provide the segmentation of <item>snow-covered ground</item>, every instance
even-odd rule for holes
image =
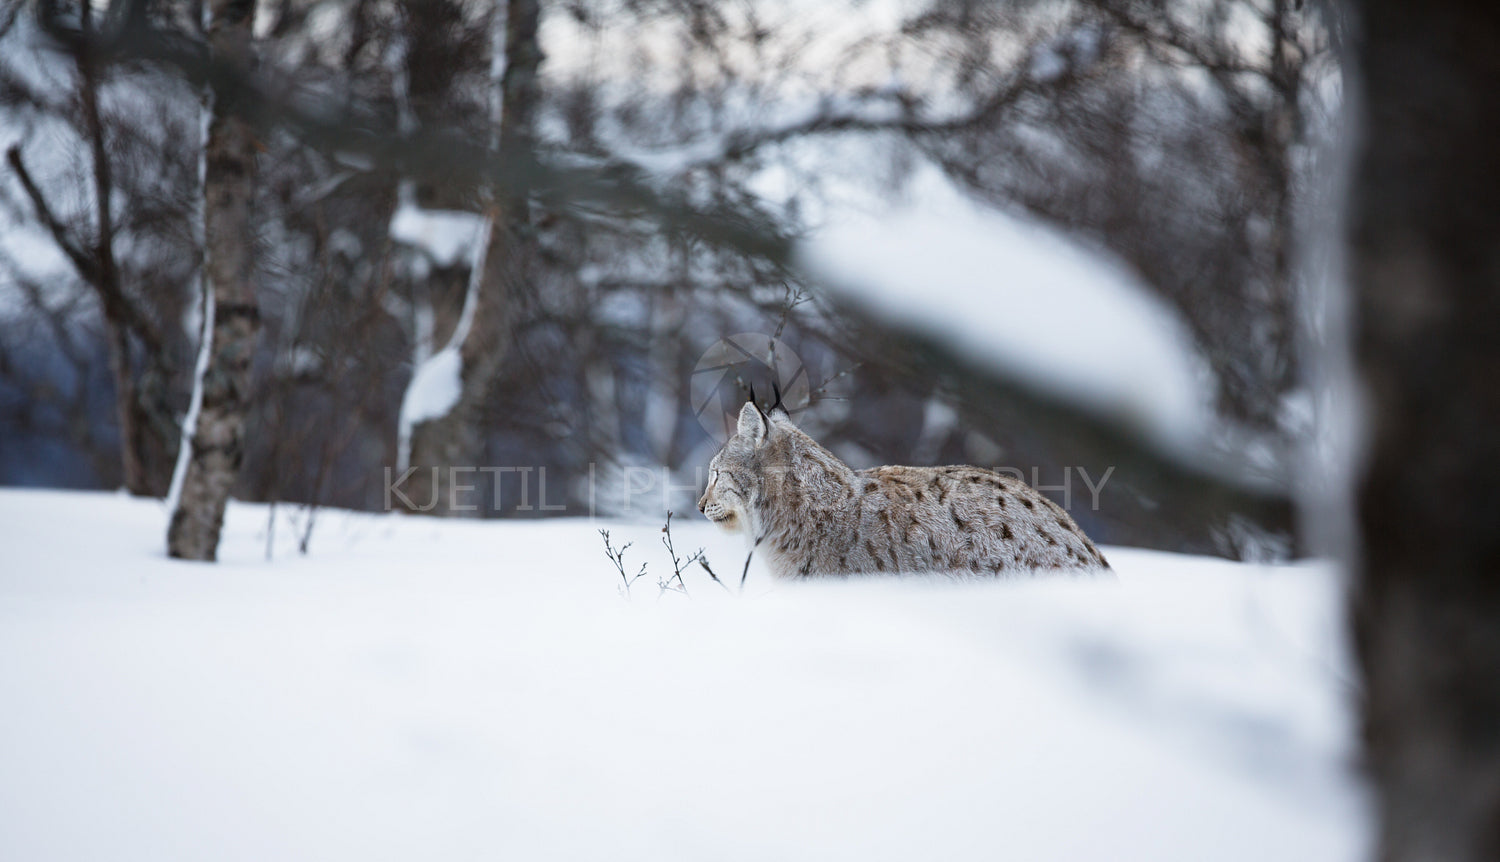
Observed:
[[[1126,549],[1105,549],[1120,574],[1116,582],[1057,579],[980,583],[882,579],[779,585],[753,567],[745,595],[732,595],[691,571],[691,596],[656,595],[665,560],[656,527],[571,520],[483,523],[322,512],[308,557],[293,552],[289,525],[278,525],[274,560],[266,562],[266,507],[232,504],[219,566],[166,560],[161,504],[108,494],[0,491],[0,858],[14,859],[918,860],[1352,860],[1364,853],[1366,819],[1349,763],[1348,671],[1340,649],[1338,579],[1328,566],[1258,567]],[[673,529],[680,549],[705,544],[720,575],[739,576],[741,547],[695,518]],[[595,529],[633,543],[625,563],[652,567],[624,602]]]

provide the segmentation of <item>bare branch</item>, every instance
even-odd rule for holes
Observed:
[[[156,327],[138,311],[120,287],[117,280],[108,279],[97,257],[83,250],[51,209],[45,197],[24,163],[18,145],[12,145],[7,152],[7,159],[36,211],[37,217],[83,280],[100,295],[107,316],[119,321],[141,339],[149,351],[160,353],[163,340]]]
[[[702,556],[703,551],[700,547],[699,551],[685,560],[681,559],[675,552],[671,534],[671,520],[674,513],[667,511],[666,522],[662,530],[661,540],[668,553],[673,565],[673,575],[665,580],[663,584],[668,584],[675,579],[678,585],[675,589],[677,589],[687,596],[687,590],[682,577],[681,571],[684,566],[689,566]],[[664,586],[664,590],[670,587]]]
[[[212,57],[194,40],[170,30],[134,28],[102,37],[72,29],[59,17],[53,1],[41,4],[43,27],[62,49],[71,53],[88,51],[101,61],[147,60],[174,67],[190,81],[211,86],[218,102],[250,124],[264,138],[280,127],[291,131],[305,143],[332,154],[351,154],[400,174],[480,187],[492,186],[504,196],[525,190],[558,206],[599,204],[619,213],[650,216],[662,229],[785,265],[791,255],[791,242],[769,216],[746,207],[744,201],[721,202],[708,207],[693,207],[682,194],[657,191],[639,167],[614,160],[587,159],[571,153],[566,160],[533,148],[529,140],[502,141],[498,152],[485,140],[477,140],[451,129],[421,127],[405,135],[368,106],[329,99],[279,97],[273,87],[230,60]]]
[[[829,134],[895,132],[912,138],[963,132],[991,123],[1006,109],[1027,95],[1051,90],[1068,81],[1069,75],[1044,82],[1022,75],[1015,75],[999,85],[967,111],[944,117],[921,117],[911,114],[915,99],[907,93],[881,93],[871,99],[873,104],[856,109],[837,109],[827,107],[808,118],[776,127],[733,132],[725,137],[723,149],[684,162],[683,169],[699,168],[721,163],[739,161],[766,147],[800,138]]]
[[[66,228],[52,211],[46,199],[24,163],[18,144],[14,144],[7,150],[7,159],[36,211],[38,219],[47,230],[59,248],[74,266],[80,276],[92,285],[99,279],[97,262],[83,251],[73,239]]]
[[[634,543],[627,543],[616,549],[612,546],[609,531],[602,529],[598,531],[602,538],[606,549],[606,554],[616,569],[622,581],[621,594],[629,599],[631,585],[646,574],[646,563],[642,563],[640,570],[633,576],[627,575],[623,563],[624,552]]]

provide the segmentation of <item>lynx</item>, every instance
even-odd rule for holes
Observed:
[[[732,532],[745,532],[758,553],[766,554],[771,571],[781,577],[890,572],[937,572],[994,575],[1034,569],[1108,570],[1108,563],[1066,511],[1018,480],[970,465],[930,468],[891,466],[855,471],[796,427],[780,405],[764,413],[752,398],[739,412],[736,433],[711,461],[709,482],[697,506],[709,520]]]

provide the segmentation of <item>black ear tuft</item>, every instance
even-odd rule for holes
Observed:
[[[772,386],[775,400],[769,412],[773,412],[779,408],[783,408],[783,402],[781,390],[779,388],[779,381],[773,381]]]

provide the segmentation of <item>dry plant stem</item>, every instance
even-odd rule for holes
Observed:
[[[672,577],[667,579],[663,584],[669,584],[675,578],[679,589],[684,595],[688,594],[682,575],[682,568],[690,566],[695,562],[703,563],[704,549],[700,548],[693,554],[684,559],[676,555],[671,536],[671,520],[674,512],[668,511],[666,518],[666,523],[662,530],[662,541],[672,561],[674,571]],[[663,590],[670,588],[664,585]]]
[[[307,555],[318,511],[317,503],[310,503],[305,507],[307,512],[307,522],[302,535],[299,540],[299,554]],[[319,486],[322,479],[322,469],[320,466],[319,477]]]
[[[624,569],[623,562],[624,553],[633,543],[627,543],[616,550],[611,544],[609,531],[602,529],[598,531],[604,542],[607,557],[611,560],[621,578],[623,586],[622,593],[629,598],[631,585],[646,574],[646,564],[642,562],[641,569],[633,576],[627,575]]]
[[[272,499],[268,508],[267,537],[265,556],[267,562],[271,561],[273,557],[274,538],[275,532],[276,500]]]

